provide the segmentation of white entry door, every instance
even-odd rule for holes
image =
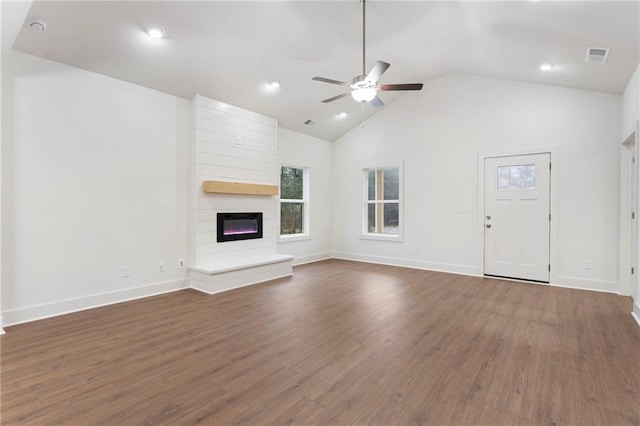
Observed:
[[[485,158],[485,218],[484,222],[485,242],[485,275],[497,276],[544,282],[549,282],[550,265],[550,153],[540,154],[490,158]]]

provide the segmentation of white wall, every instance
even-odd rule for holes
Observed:
[[[12,46],[16,38],[19,31],[23,25],[31,6],[32,0],[26,0],[18,2],[0,2],[0,68],[3,69],[2,63],[5,59],[5,55],[10,54]],[[0,243],[0,334],[4,333],[3,327],[2,306],[2,266],[3,261],[2,252],[2,246]],[[2,205],[3,197],[0,196],[0,241],[2,241]],[[0,149],[0,176],[4,177],[4,173],[2,170],[2,149]],[[0,84],[0,99],[3,99],[2,94],[2,88],[3,84]],[[0,123],[4,122],[4,117],[0,114]],[[0,111],[4,108],[0,101]],[[2,134],[2,126],[0,126],[0,134]]]
[[[482,274],[481,231],[478,208],[478,156],[485,152],[557,146],[559,155],[558,257],[551,280],[556,284],[617,292],[618,160],[620,133],[629,117],[638,117],[638,69],[623,97],[613,95],[465,75],[452,75],[429,81],[421,93],[407,94],[334,143],[279,128],[279,161],[308,166],[311,171],[311,239],[277,244],[278,252],[295,255],[297,264],[326,257],[333,250],[336,256],[473,274]],[[184,287],[187,269],[177,270],[178,259],[187,259],[188,102],[156,91],[17,52],[10,52],[2,64],[2,313],[9,324]],[[402,243],[360,240],[361,163],[405,160],[405,237]],[[458,205],[471,205],[473,214],[455,213]],[[593,260],[592,271],[582,270],[583,259]],[[130,266],[131,277],[121,278],[121,266]],[[157,272],[157,261],[166,261],[166,272]]]
[[[621,106],[621,96],[467,75],[449,75],[427,82],[421,92],[407,94],[368,120],[365,126],[356,128],[335,142],[333,159],[335,180],[333,244],[335,256],[479,275],[483,273],[482,222],[479,207],[478,156],[490,152],[557,147],[559,161],[554,166],[559,179],[557,217],[553,219],[557,228],[557,259],[552,258],[552,284],[618,292],[618,165]],[[386,160],[404,160],[405,190],[404,243],[358,239],[361,228],[361,164]],[[456,213],[458,206],[471,206],[472,214]],[[584,259],[593,260],[593,270],[583,270]]]
[[[622,113],[621,140],[626,139],[636,128],[638,120],[640,120],[640,65],[639,63],[623,94],[622,101]],[[634,301],[633,311],[639,323],[640,321],[640,303],[637,296],[640,295],[640,281],[636,279],[636,288],[631,291]],[[640,266],[640,256],[635,264]],[[640,255],[640,246],[636,252]],[[640,188],[640,181],[637,187]],[[637,240],[640,242],[640,235]]]
[[[640,66],[639,64],[626,87],[622,97],[622,124],[621,128],[622,132],[622,141],[635,130],[636,123],[640,118]]]
[[[309,168],[310,198],[309,202],[310,210],[310,227],[309,238],[293,240],[280,239],[278,245],[278,252],[297,256],[293,264],[299,264],[331,257],[331,251],[333,169],[332,165],[333,144],[325,140],[305,135],[298,132],[280,127],[279,132],[279,162],[284,164],[301,166]]]
[[[178,260],[187,258],[187,166],[188,162],[187,101],[125,82],[17,52],[10,52],[3,62],[2,193],[2,308],[5,325],[184,287],[186,269],[178,269]],[[121,279],[121,266],[130,266],[130,277]],[[166,271],[158,272],[158,261],[165,261]]]

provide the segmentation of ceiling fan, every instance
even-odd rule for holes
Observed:
[[[384,105],[383,101],[377,95],[377,91],[401,91],[422,90],[423,83],[399,84],[378,84],[378,80],[390,66],[389,62],[377,61],[367,75],[366,70],[366,6],[367,0],[361,0],[362,4],[362,75],[358,75],[353,78],[350,83],[317,76],[312,78],[312,80],[349,87],[349,91],[327,99],[323,100],[322,103],[328,103],[351,95],[354,100],[364,103],[368,102],[376,108]]]

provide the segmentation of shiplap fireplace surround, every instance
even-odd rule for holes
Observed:
[[[292,274],[292,256],[277,253],[278,182],[279,178],[277,120],[197,95],[190,101],[189,112],[190,127],[189,226],[189,264],[191,287],[198,290],[211,294]],[[263,213],[263,238],[220,243],[216,241],[216,217],[218,213],[249,212]]]

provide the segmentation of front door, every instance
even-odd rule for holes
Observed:
[[[485,244],[485,258],[484,271],[485,275],[504,277],[543,282],[549,282],[550,268],[550,153],[490,158],[485,158],[485,218],[484,222]]]

